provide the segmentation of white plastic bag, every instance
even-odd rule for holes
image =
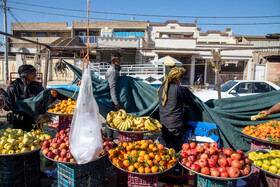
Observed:
[[[94,97],[93,98],[92,83],[91,81],[90,70],[86,67],[82,77],[82,81],[78,97],[76,106],[71,124],[69,142],[70,140],[70,147],[71,153],[79,165],[80,164],[84,164],[89,162],[95,160],[101,151],[103,146],[101,132],[102,125],[99,116],[99,109]]]

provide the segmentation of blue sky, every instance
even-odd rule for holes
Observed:
[[[108,0],[90,0],[90,11],[113,13],[125,13],[130,15],[109,14],[99,13],[90,13],[90,18],[100,18],[95,21],[106,21],[101,19],[123,20],[130,21],[133,15],[136,21],[164,22],[167,20],[177,20],[181,23],[194,23],[195,19],[194,17],[198,17],[198,27],[202,28],[201,32],[205,32],[208,30],[218,30],[223,31],[227,28],[231,28],[236,35],[265,35],[271,33],[280,33],[280,24],[245,25],[199,25],[205,23],[225,24],[264,23],[280,23],[280,17],[258,18],[232,18],[228,19],[224,18],[200,18],[203,17],[237,17],[274,16],[280,16],[280,0],[234,0],[236,1],[222,0],[209,1],[203,0],[140,0],[122,0],[118,1]],[[72,11],[75,10],[87,10],[87,0],[27,0],[23,1],[17,0],[7,0],[7,7],[11,8],[8,12],[8,30],[9,34],[11,22],[17,22],[16,19],[20,22],[67,22],[70,27],[72,21],[86,21],[87,12]],[[0,30],[4,32],[3,21],[3,12],[1,8],[0,15]],[[23,3],[27,4],[61,8],[60,9],[48,8],[19,4],[17,3]],[[174,17],[144,16],[147,15],[153,15],[172,16]],[[0,34],[0,42],[3,42],[3,36]],[[37,12],[43,12],[47,14],[41,14]],[[62,10],[61,9],[73,9],[71,10]],[[192,18],[185,18],[190,15]],[[2,0],[0,0],[0,5],[2,5]],[[184,18],[175,16],[185,16]],[[57,15],[52,14],[61,14],[61,16]],[[140,16],[139,14],[145,15]],[[72,16],[78,17],[69,17]]]

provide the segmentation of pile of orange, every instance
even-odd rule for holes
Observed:
[[[259,138],[267,140],[277,141],[280,140],[280,121],[272,120],[269,121],[269,122],[258,124],[260,125],[254,126],[253,125],[247,126],[243,129],[242,128],[242,132],[248,135]]]
[[[158,172],[163,171],[170,168],[177,163],[177,158],[178,154],[176,153],[174,149],[167,149],[161,144],[155,143],[151,140],[140,140],[142,141],[130,142],[121,141],[115,149],[111,149],[108,151],[109,155],[109,159],[111,159],[112,163],[119,168],[121,168],[131,172],[146,173],[154,173]]]
[[[66,100],[63,100],[55,105],[55,106],[47,110],[50,112],[56,113],[67,114],[73,114],[75,109],[76,103],[77,101],[74,100],[70,98]]]

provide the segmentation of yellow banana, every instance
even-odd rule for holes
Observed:
[[[114,113],[115,112],[111,111],[107,114],[106,119],[108,123],[111,123],[113,119],[113,115]]]
[[[122,123],[123,120],[121,119],[123,118],[117,117],[115,118],[114,118],[112,122],[113,122],[114,126],[116,126],[116,127],[121,123]]]

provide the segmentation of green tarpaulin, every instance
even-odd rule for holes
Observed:
[[[218,127],[222,142],[224,147],[231,147],[235,149],[246,150],[250,150],[250,140],[241,135],[241,129],[248,125],[256,125],[262,122],[268,121],[272,119],[276,120],[280,120],[280,114],[271,115],[263,120],[254,122],[250,121],[250,116],[255,115],[260,111],[265,110],[280,101],[280,91],[273,91],[269,93],[251,96],[220,99],[210,103],[204,103],[192,94],[187,88],[189,96],[194,100],[189,105],[186,115],[187,119],[191,121],[200,121],[216,123]],[[118,95],[121,105],[127,112],[136,116],[150,116],[157,117],[158,111],[158,105],[157,101],[156,88],[139,80],[129,77],[125,77],[121,76],[118,81],[117,90]],[[17,102],[17,107],[12,110],[17,111],[24,111],[31,116],[35,117],[45,112],[48,106],[53,100],[50,95],[50,90],[45,90],[36,97]],[[92,77],[94,96],[99,106],[100,114],[105,117],[109,111],[113,110],[112,101],[110,97],[109,88],[107,80],[103,81]],[[71,98],[74,92],[62,89],[57,89],[60,99],[64,96]],[[79,77],[81,77],[81,70],[68,63],[66,63],[71,70]],[[77,96],[77,93],[74,97],[74,100]]]

